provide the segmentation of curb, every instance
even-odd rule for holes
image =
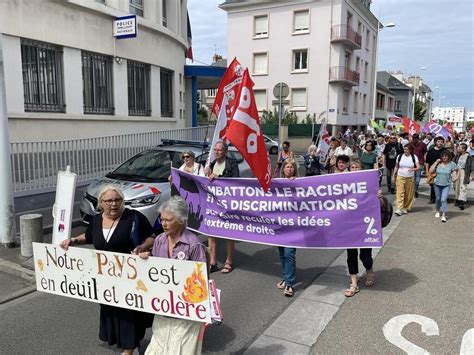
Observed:
[[[0,298],[0,304],[3,304],[25,295],[36,291],[36,285],[35,272],[24,267],[20,265],[6,260],[0,259],[0,271],[18,277],[31,283],[31,285],[27,286],[15,291],[8,294]]]

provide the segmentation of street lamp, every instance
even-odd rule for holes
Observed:
[[[377,34],[375,46],[375,61],[374,70],[373,97],[372,118],[375,122],[375,117],[376,97],[377,93],[376,89],[377,79],[377,71],[378,53],[379,33],[384,28],[391,28],[396,27],[394,23],[390,22],[384,25],[379,21],[377,19]]]
[[[413,82],[413,86],[414,92],[413,99],[412,116],[411,118],[414,120],[415,120],[415,112],[416,94],[416,82],[418,75],[417,76],[415,72],[415,74]],[[420,70],[425,70],[429,69],[425,66],[423,66],[418,69]]]

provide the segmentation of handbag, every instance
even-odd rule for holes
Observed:
[[[433,185],[436,176],[436,172],[434,173],[432,173],[428,172],[427,181],[427,183],[431,185],[432,183]]]

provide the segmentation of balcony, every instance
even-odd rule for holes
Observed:
[[[353,28],[347,25],[334,25],[331,29],[331,43],[339,42],[344,44],[352,49],[360,49],[362,44],[362,38],[360,34],[356,32]]]
[[[359,86],[360,75],[358,72],[354,71],[347,67],[341,66],[336,67],[330,67],[329,83],[342,83],[353,86]]]

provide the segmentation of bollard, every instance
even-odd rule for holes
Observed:
[[[33,251],[32,242],[43,242],[43,216],[40,214],[28,214],[20,216],[20,230],[21,252],[22,257],[33,257]]]

